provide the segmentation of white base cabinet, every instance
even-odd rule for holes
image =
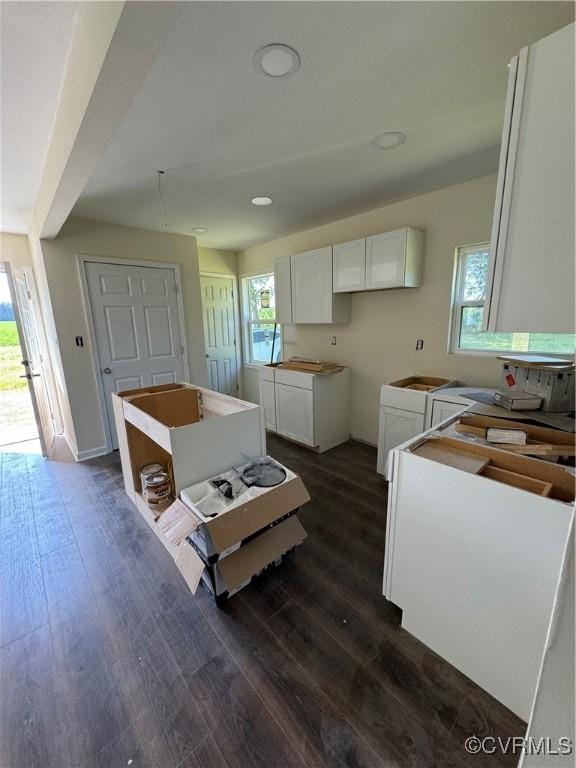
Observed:
[[[496,388],[476,387],[452,387],[449,389],[443,389],[427,394],[427,401],[425,425],[425,430],[436,426],[447,419],[460,413],[476,402],[476,401],[467,396],[473,393],[493,394]]]
[[[377,462],[377,471],[386,476],[386,462],[391,450],[420,434],[424,431],[425,412],[418,413],[388,406],[381,406],[380,410],[379,431],[379,440]]]
[[[386,477],[387,473],[386,468],[389,454],[391,450],[422,433],[429,423],[430,417],[429,399],[433,393],[440,395],[446,393],[448,389],[456,385],[457,381],[436,377],[413,376],[381,386],[377,464],[377,471]],[[429,387],[429,390],[410,388],[414,385],[418,387]]]
[[[573,509],[572,504],[543,496],[425,458],[410,451],[420,443],[420,439],[392,451],[383,594],[403,610],[402,626],[523,719],[528,720],[537,679]],[[528,459],[528,463],[544,465],[542,461]],[[563,471],[553,466],[552,472]]]
[[[275,387],[276,411],[276,432],[284,436],[310,447],[315,447],[314,418],[314,399],[312,390],[278,383]]]
[[[274,366],[263,366],[260,370],[260,404],[264,407],[266,428],[270,431],[322,452],[350,439],[349,427],[350,371],[346,368],[337,373],[325,374],[306,373],[281,369]]]
[[[275,432],[277,427],[276,411],[275,388],[274,382],[261,379],[260,382],[260,405],[263,407],[265,416],[265,429]]]

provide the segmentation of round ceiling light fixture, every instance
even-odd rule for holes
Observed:
[[[255,68],[258,73],[270,79],[282,79],[290,76],[297,72],[300,67],[300,57],[297,51],[288,45],[279,43],[267,45],[257,50],[254,55],[253,62]]]
[[[266,206],[271,205],[273,201],[271,197],[265,196],[261,196],[257,197],[253,197],[251,201],[253,205],[258,206]]]
[[[371,142],[373,147],[380,150],[384,150],[394,148],[404,143],[407,138],[406,134],[396,131],[387,131],[376,136]]]
[[[196,234],[202,234],[207,232],[207,229],[203,227],[194,227],[189,230]]]

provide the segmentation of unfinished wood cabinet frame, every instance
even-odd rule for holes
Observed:
[[[129,497],[140,509],[140,471],[143,464],[157,462],[165,465],[171,460],[176,494],[184,487],[229,469],[253,456],[265,456],[266,448],[263,412],[261,406],[204,388],[185,383],[178,383],[125,391],[112,396],[125,488]],[[188,393],[198,393],[199,409],[194,407],[195,401],[183,413],[183,400],[188,399]],[[171,397],[178,401],[169,406],[161,401]]]

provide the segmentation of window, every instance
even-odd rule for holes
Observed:
[[[481,332],[490,252],[488,242],[477,245],[458,248],[457,255],[451,323],[450,348],[452,352],[486,353],[519,352],[530,352],[565,355],[573,355],[576,347],[576,334],[515,333]]]
[[[259,365],[272,362],[276,362],[281,359],[282,345],[282,330],[281,325],[275,323],[275,301],[274,274],[265,274],[244,278],[242,282],[243,292],[244,342],[244,360],[245,364]]]

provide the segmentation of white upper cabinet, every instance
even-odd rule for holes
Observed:
[[[424,236],[422,232],[409,228],[405,228],[382,234],[355,240],[276,259],[274,264],[276,299],[276,318],[279,323],[308,324],[330,324],[350,322],[350,296],[346,294],[368,290],[419,286],[421,282]]]
[[[276,309],[276,321],[279,323],[292,324],[292,301],[291,278],[291,256],[285,256],[275,260],[274,265],[274,277]]]
[[[333,246],[333,292],[348,292],[365,290],[366,262],[366,239],[362,238]]]
[[[492,237],[492,258],[487,289],[487,311],[484,318],[487,330],[505,332],[574,333],[574,271],[574,27],[573,23],[525,49],[511,61],[500,161]]]
[[[335,295],[332,288],[333,272],[332,245],[322,248],[291,256],[292,323],[314,323],[325,324],[350,322],[350,300],[348,296]]]
[[[416,287],[420,285],[421,281],[423,246],[424,236],[422,232],[409,228],[404,228],[366,238],[366,264],[365,289],[370,290],[403,287]]]

